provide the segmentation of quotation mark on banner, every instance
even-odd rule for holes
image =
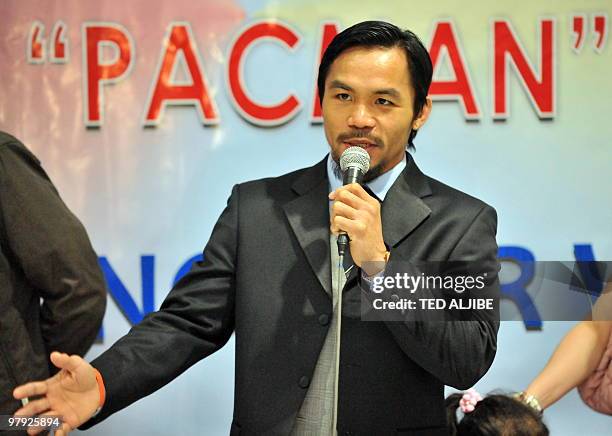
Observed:
[[[42,64],[48,60],[53,63],[66,63],[69,59],[69,46],[67,38],[67,27],[65,23],[60,20],[55,23],[51,32],[48,41],[45,37],[45,25],[39,21],[33,22],[29,33],[27,44],[27,62],[33,64]]]
[[[608,31],[608,18],[606,13],[595,13],[591,15],[591,21],[587,22],[587,14],[576,14],[572,16],[571,26],[570,30],[573,36],[573,41],[572,48],[575,53],[580,53],[584,45],[588,31],[587,27],[592,28],[593,37],[592,42],[593,48],[597,54],[600,54],[603,50],[607,41]]]

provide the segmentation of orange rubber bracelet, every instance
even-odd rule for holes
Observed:
[[[101,409],[105,401],[105,388],[102,376],[100,372],[95,368],[93,368],[94,370],[97,383],[99,390],[100,399],[99,404],[99,409]]]

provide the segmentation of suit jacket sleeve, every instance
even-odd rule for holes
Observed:
[[[218,220],[203,254],[203,261],[195,263],[191,270],[175,285],[166,298],[159,311],[150,314],[91,364],[101,372],[106,390],[106,401],[100,413],[81,427],[88,428],[115,412],[148,395],[170,382],[195,363],[218,350],[229,340],[234,329],[235,273],[235,262],[237,237],[238,187],[235,185],[227,206]]]
[[[42,299],[40,326],[47,351],[59,350],[72,354],[84,355],[92,344],[100,328],[106,305],[106,291],[103,276],[99,266],[97,256],[81,223],[63,202],[36,157],[14,138],[1,134],[8,138],[1,146],[0,154],[1,212],[3,246],[7,247],[8,254],[21,269],[25,277]],[[51,365],[52,372],[57,369]]]
[[[460,389],[466,389],[474,385],[487,371],[492,363],[496,353],[497,333],[499,326],[499,289],[496,235],[497,217],[494,209],[485,205],[477,214],[449,255],[449,261],[465,261],[478,266],[480,274],[486,274],[489,280],[485,296],[494,298],[496,303],[494,311],[470,311],[469,319],[437,321],[427,320],[399,322],[386,322],[399,345],[407,355],[423,368],[435,376],[445,384]],[[393,262],[390,261],[391,270],[384,273],[394,275]],[[421,294],[420,298],[428,296]]]

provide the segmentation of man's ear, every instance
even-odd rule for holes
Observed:
[[[432,109],[432,101],[430,97],[426,97],[426,100],[418,116],[414,120],[412,125],[412,129],[417,130],[423,126],[429,117]]]

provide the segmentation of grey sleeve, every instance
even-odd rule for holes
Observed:
[[[117,411],[150,394],[176,378],[192,365],[221,348],[229,339],[234,330],[235,284],[235,269],[238,223],[238,187],[235,186],[227,206],[221,215],[204,250],[203,260],[195,263],[190,271],[171,290],[159,310],[148,315],[126,335],[120,339],[109,349],[91,363],[102,375],[106,390],[106,401],[99,414],[84,424],[81,429],[89,428]]]

